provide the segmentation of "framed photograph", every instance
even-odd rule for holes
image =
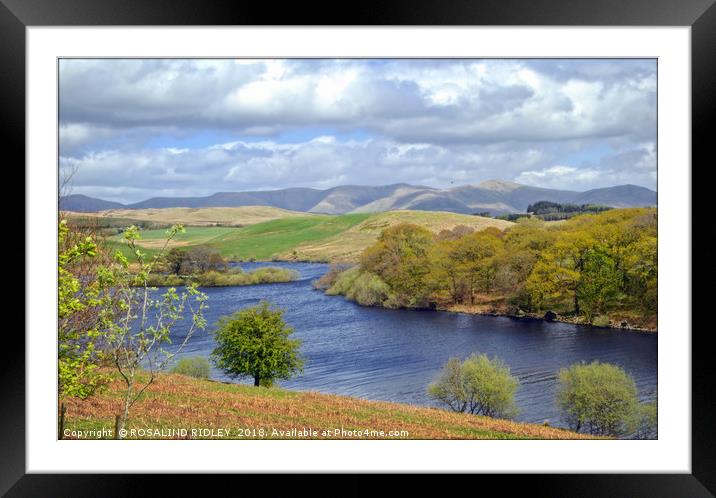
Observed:
[[[707,2],[653,4],[501,3],[479,12],[467,5],[404,10],[391,2],[374,11],[358,9],[354,18],[317,21],[306,13],[177,1],[169,13],[158,5],[2,0],[2,28],[7,149],[15,151],[26,172],[26,321],[24,342],[17,337],[7,358],[2,440],[2,491],[14,496],[54,493],[121,494],[129,485],[120,474],[134,473],[439,473],[524,474],[548,496],[711,496],[716,487],[708,349],[692,328],[691,266],[692,163],[706,158],[706,126],[713,121],[716,8]]]

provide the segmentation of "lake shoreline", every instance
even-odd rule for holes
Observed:
[[[580,326],[591,329],[599,329],[618,330],[654,334],[658,334],[658,329],[654,329],[629,325],[623,326],[610,325],[604,326],[600,326],[558,315],[552,319],[548,319],[538,314],[529,313],[517,314],[503,312],[487,311],[466,308],[462,309],[458,309],[447,307],[436,307],[434,308],[399,308],[409,311],[433,311],[449,313],[480,316],[503,317],[512,319],[518,321],[529,321],[551,323],[563,323]],[[331,296],[332,297],[341,297],[353,303],[342,295]],[[389,309],[381,306],[366,306],[371,307]],[[313,289],[316,290],[325,294],[325,290],[319,289]],[[362,307],[359,303],[354,303]]]
[[[517,314],[461,309],[439,308],[435,308],[436,311],[443,311],[453,313],[458,313],[470,315],[505,317],[522,321],[534,321],[566,323],[585,327],[593,329],[604,329],[621,330],[646,333],[654,334],[658,334],[658,329],[654,328],[639,327],[630,325],[622,326],[612,325],[600,326],[584,322],[571,318],[558,315],[552,319],[547,319],[542,315],[529,313]]]
[[[613,325],[601,326],[588,323],[570,317],[566,317],[558,314],[552,319],[547,319],[544,315],[524,312],[520,314],[494,311],[485,311],[467,307],[458,307],[454,305],[451,307],[419,308],[402,308],[407,310],[436,311],[481,316],[485,316],[504,317],[522,321],[534,321],[566,323],[579,326],[587,327],[593,329],[608,329],[629,331],[653,334],[658,334],[658,328],[641,327],[627,324],[626,326]],[[263,261],[230,261],[235,264],[250,263],[296,263],[319,264],[330,264],[330,262],[324,261],[289,259],[275,259]],[[313,288],[319,291],[325,294],[325,289]],[[381,308],[383,306],[374,306]]]

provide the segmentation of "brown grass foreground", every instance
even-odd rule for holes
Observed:
[[[161,374],[132,409],[127,430],[135,429],[135,439],[429,439],[584,439],[588,436],[541,425],[527,424],[404,404],[371,401],[349,397],[224,383],[197,379],[175,374]],[[72,399],[66,400],[67,407],[65,429],[65,439],[89,438],[96,439],[96,431],[105,430],[101,438],[113,438],[114,418],[121,410],[121,383],[115,380],[104,392],[86,400]]]

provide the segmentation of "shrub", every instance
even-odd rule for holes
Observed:
[[[347,293],[352,287],[359,275],[360,269],[356,266],[340,273],[332,286],[326,290],[326,294],[331,295],[346,295]]]
[[[346,298],[364,306],[375,306],[380,305],[390,296],[390,289],[388,285],[376,275],[365,272],[360,274],[346,294]]]
[[[201,378],[205,379],[209,378],[210,370],[210,365],[208,360],[204,357],[185,357],[178,360],[176,364],[171,368],[171,373],[185,375],[196,378]]]
[[[599,315],[592,320],[592,324],[595,326],[600,327],[606,327],[610,326],[610,320],[608,316],[606,315]]]
[[[511,375],[509,368],[503,361],[497,358],[491,359],[485,354],[473,354],[462,363],[456,358],[452,358],[448,361],[438,379],[428,387],[427,392],[429,396],[447,405],[454,411],[488,416],[509,418],[515,415],[517,411],[514,401],[514,394],[518,386],[518,379]]]
[[[635,439],[656,439],[658,432],[658,420],[657,401],[646,403],[641,403],[635,411],[632,423],[633,431],[632,437]]]
[[[571,428],[577,432],[584,431],[594,434],[614,436],[625,435],[632,431],[635,412],[639,408],[636,385],[633,378],[617,365],[595,362],[588,364],[577,364],[559,372],[559,386],[557,394],[557,402],[564,412],[566,420]]]
[[[398,307],[393,305],[395,298],[388,284],[378,276],[370,272],[362,271],[356,266],[343,271],[337,274],[331,286],[326,290],[326,294],[331,295],[343,295],[349,300],[354,301],[363,306],[373,306]],[[316,284],[313,286],[318,286],[321,284]]]
[[[166,275],[155,273],[151,273],[147,275],[147,285],[150,287],[177,287],[188,284],[188,280],[182,276],[171,274]],[[140,286],[144,284],[141,282],[137,281],[135,285]]]
[[[148,285],[156,287],[176,287],[195,282],[198,286],[207,287],[235,286],[250,285],[266,283],[280,283],[292,281],[298,278],[298,273],[293,270],[275,267],[265,267],[256,269],[251,272],[244,272],[240,269],[232,269],[227,272],[212,270],[193,276],[181,276],[170,274],[150,274],[148,278]],[[136,284],[141,286],[141,281]]]
[[[329,271],[319,278],[312,282],[312,286],[316,289],[325,290],[331,287],[342,273],[347,270],[352,266],[344,264],[334,264],[330,264]]]
[[[220,285],[223,279],[224,275],[214,270],[210,270],[203,274],[198,278],[199,284],[205,286],[215,286]]]
[[[298,271],[277,267],[261,267],[249,273],[252,277],[253,283],[277,283],[293,281],[298,277]]]

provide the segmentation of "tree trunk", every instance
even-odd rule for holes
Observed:
[[[132,392],[130,387],[125,395],[123,414],[119,417],[119,423],[116,423],[116,439],[123,439],[120,433],[125,427],[128,419],[129,410],[131,405],[131,400]]]
[[[575,315],[579,315],[580,313],[580,308],[578,296],[577,292],[575,289],[574,298],[574,305]]]
[[[260,385],[260,378],[258,374],[257,373],[254,377],[254,386],[257,387]]]
[[[66,406],[64,402],[62,402],[61,405],[61,410],[59,424],[59,434],[58,439],[63,439],[64,437],[65,416],[66,410]]]
[[[118,439],[116,440],[122,439],[120,438],[121,420],[121,416],[116,414],[115,419],[115,423],[114,428],[115,432],[114,435],[114,439]]]

